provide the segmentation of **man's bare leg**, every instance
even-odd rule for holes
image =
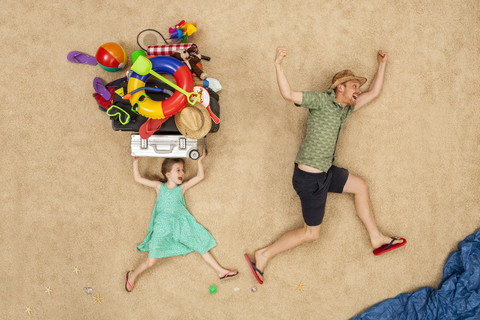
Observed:
[[[316,226],[308,226],[305,224],[303,228],[296,229],[288,232],[283,235],[277,240],[272,244],[264,248],[255,251],[255,262],[257,269],[263,272],[268,263],[269,260],[278,254],[285,251],[296,247],[304,243],[313,241],[319,238],[320,230],[320,225]],[[263,277],[259,274],[258,275],[263,281]]]
[[[378,228],[375,221],[371,207],[367,182],[359,177],[349,173],[349,176],[343,190],[344,193],[349,193],[354,194],[354,201],[356,212],[366,229],[369,235],[371,244],[374,249],[381,247],[382,245],[389,244],[392,239],[382,234]],[[394,244],[403,242],[401,240],[395,240]]]

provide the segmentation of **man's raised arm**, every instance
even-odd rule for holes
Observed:
[[[301,105],[303,96],[302,92],[297,91],[293,91],[290,86],[283,71],[282,64],[284,58],[287,54],[287,49],[284,47],[277,47],[275,59],[275,65],[277,81],[280,92],[282,96],[285,100],[293,102],[296,104]]]
[[[368,90],[360,95],[358,99],[355,107],[355,111],[372,101],[378,97],[383,87],[384,77],[386,64],[388,57],[388,53],[380,49],[377,54],[378,65],[378,69],[370,85]]]

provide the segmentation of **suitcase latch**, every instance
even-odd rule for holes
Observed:
[[[141,139],[141,143],[140,148],[143,149],[147,149],[148,147],[148,139]]]
[[[186,149],[186,138],[180,138],[179,141],[179,148],[182,150]]]

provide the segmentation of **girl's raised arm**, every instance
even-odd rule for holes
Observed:
[[[140,174],[138,166],[139,157],[133,157],[133,172],[135,181],[146,186],[151,187],[156,189],[160,187],[161,183],[162,182],[147,179],[142,177]]]
[[[204,146],[202,155],[197,161],[198,167],[197,171],[197,175],[188,181],[184,182],[182,185],[182,192],[184,193],[190,188],[197,184],[204,179],[204,171],[202,161],[205,158],[206,154],[206,150]]]

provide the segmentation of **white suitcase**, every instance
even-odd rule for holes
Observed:
[[[131,155],[137,157],[151,157],[174,158],[189,158],[195,160],[199,158],[203,148],[206,144],[205,138],[199,139],[189,139],[182,135],[153,135],[147,139],[142,139],[139,134],[131,134]]]

